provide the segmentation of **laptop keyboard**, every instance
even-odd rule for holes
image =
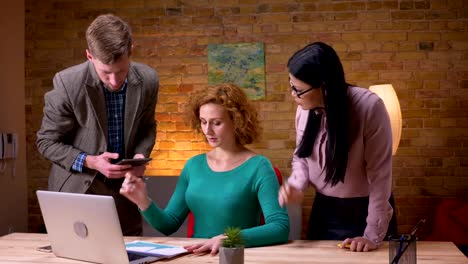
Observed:
[[[131,253],[127,252],[128,257],[129,261],[130,261],[141,259],[146,257],[146,256],[133,253]]]

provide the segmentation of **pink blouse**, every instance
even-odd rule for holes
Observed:
[[[329,196],[342,198],[361,197],[369,196],[369,201],[367,221],[367,225],[363,236],[379,244],[384,239],[393,210],[388,201],[391,193],[392,181],[392,135],[389,117],[383,102],[377,95],[366,89],[357,87],[350,87],[348,91],[350,102],[350,131],[355,135],[349,151],[347,168],[344,183],[340,182],[332,188],[330,184],[325,184],[325,158],[327,138],[326,129],[326,116],[323,110],[321,127],[316,139],[311,157],[301,158],[293,154],[292,167],[292,173],[287,182],[297,188],[303,190],[309,186],[313,186],[317,192]],[[296,150],[301,141],[307,121],[309,111],[298,107],[296,114]]]

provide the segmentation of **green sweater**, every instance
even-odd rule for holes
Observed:
[[[160,232],[169,235],[178,230],[188,215],[189,211],[193,212],[195,220],[194,237],[201,238],[210,238],[224,233],[225,228],[229,226],[240,227],[247,247],[267,245],[287,242],[290,228],[288,215],[285,208],[281,208],[278,202],[278,195],[279,185],[271,163],[266,157],[259,155],[254,156],[239,166],[229,171],[221,172],[215,172],[210,169],[207,163],[206,154],[202,154],[193,157],[187,161],[183,169],[174,192],[166,208],[162,210],[153,203],[142,214],[147,222]],[[265,224],[259,226],[259,217],[262,211],[265,218]]]

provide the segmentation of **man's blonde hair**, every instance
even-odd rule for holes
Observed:
[[[112,14],[105,14],[99,16],[91,23],[86,32],[86,38],[89,52],[96,58],[105,64],[111,64],[117,61],[122,57],[131,55],[132,42],[132,38],[130,26],[124,21],[118,17]]]

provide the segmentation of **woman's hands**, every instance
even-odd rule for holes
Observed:
[[[146,185],[142,178],[135,175],[133,171],[130,171],[125,174],[125,179],[120,189],[120,193],[134,203],[143,211],[147,209],[151,204],[151,200],[148,196]]]
[[[219,248],[222,244],[222,240],[227,237],[224,235],[219,235],[214,237],[213,237],[205,242],[187,246],[183,247],[187,250],[195,254],[204,254],[207,250],[212,255],[214,255],[218,253]]]
[[[341,244],[341,248],[349,248],[350,251],[365,252],[374,250],[378,248],[378,244],[366,238],[362,237],[356,237],[354,238],[348,238],[344,240]]]
[[[139,166],[133,166],[129,169],[131,169],[131,173],[136,176],[143,176],[146,168],[147,164]],[[135,154],[133,158],[136,159],[141,159],[146,157],[142,154],[138,154],[140,153],[136,154]]]
[[[280,205],[282,207],[287,204],[292,203],[297,203],[301,202],[304,196],[303,192],[286,183],[280,187],[278,200]]]

